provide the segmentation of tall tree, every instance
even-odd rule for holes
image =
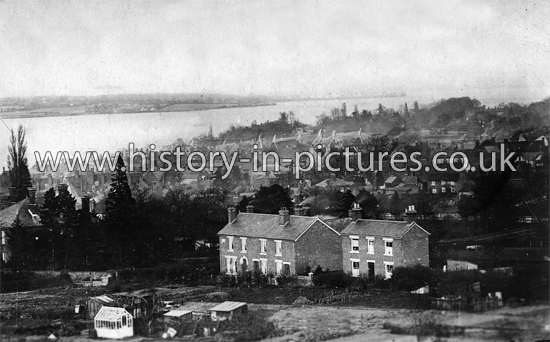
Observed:
[[[405,103],[404,108],[404,118],[408,119],[409,117],[410,119],[410,115],[407,103]]]
[[[25,137],[26,133],[24,128],[20,125],[16,134],[13,129],[11,130],[10,143],[8,150],[8,165],[12,187],[15,187],[15,201],[20,201],[28,196],[28,187],[32,186],[31,178],[29,172],[26,154],[27,148]]]
[[[126,171],[126,168],[121,156],[119,156],[112,178],[110,190],[106,200],[106,206],[105,210],[106,218],[105,222],[106,226],[106,232],[109,237],[109,248],[112,258],[112,265],[117,268],[127,265],[130,261],[131,255],[135,250],[135,245],[139,243],[138,240],[140,236],[134,231],[135,215],[136,213],[135,202],[131,192]]]

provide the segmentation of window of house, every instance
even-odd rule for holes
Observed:
[[[267,274],[267,259],[260,259],[260,269],[263,274]]]
[[[235,239],[231,236],[228,236],[228,250],[229,252],[233,252],[234,250],[234,246],[233,239]]]
[[[265,239],[259,239],[260,241],[260,254],[267,254],[266,248],[267,242],[267,240]]]
[[[435,189],[432,189],[432,193],[435,194],[437,193],[437,189],[433,188]]]
[[[280,240],[275,240],[275,251],[276,249],[275,255],[280,256],[282,255],[282,241]]]
[[[453,186],[455,185],[455,182],[454,181],[450,181],[449,184]]]
[[[456,189],[453,187],[451,187],[450,190],[453,194],[454,193],[456,192]]]
[[[367,254],[374,254],[374,237],[367,237]]]
[[[351,242],[351,248],[350,252],[353,253],[358,253],[359,251],[359,237],[357,236],[350,236]]]
[[[236,274],[237,272],[237,257],[235,256],[226,256],[226,264],[227,274]]]
[[[436,186],[436,182],[434,181],[432,181],[431,184],[432,186]]]
[[[441,185],[445,185],[446,184],[444,180],[442,180],[441,183]]]
[[[2,230],[1,233],[1,244],[4,245],[6,244],[6,235],[5,231]]]
[[[384,255],[391,256],[393,255],[393,239],[390,239],[384,238],[385,246],[385,250]]]
[[[241,240],[241,251],[242,253],[246,253],[247,251],[247,246],[246,241],[247,243],[247,238],[240,237],[242,238],[240,238]]]
[[[441,192],[444,193],[446,192],[446,188],[441,188]]]
[[[386,278],[390,278],[392,277],[393,267],[394,263],[392,262],[384,262],[385,268],[385,276]]]

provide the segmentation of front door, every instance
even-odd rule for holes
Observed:
[[[374,269],[375,263],[373,262],[368,262],[368,278],[373,279],[375,275],[375,267]]]
[[[242,266],[241,264],[242,272],[243,274],[247,272],[247,260],[243,258],[242,261]]]
[[[256,260],[254,261],[253,262],[253,270],[254,272],[258,272],[260,271],[260,267],[259,262],[260,261]]]
[[[290,275],[290,264],[283,264],[283,274],[288,275]]]

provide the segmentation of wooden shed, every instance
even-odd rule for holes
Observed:
[[[109,307],[103,306],[94,318],[94,326],[97,333],[97,337],[103,338],[118,339],[134,336],[133,323],[133,318],[131,314],[123,308],[115,307]]]
[[[104,306],[114,306],[115,304],[115,300],[105,295],[100,296],[88,298],[86,311],[87,319],[92,319],[96,316],[100,309]]]
[[[169,323],[176,324],[184,322],[189,322],[193,321],[193,312],[189,310],[180,310],[176,309],[165,313],[163,316],[163,319],[165,323]]]
[[[211,319],[215,321],[220,320],[225,320],[229,319],[230,320],[234,318],[242,317],[247,315],[248,311],[247,303],[241,302],[226,301],[209,309]]]

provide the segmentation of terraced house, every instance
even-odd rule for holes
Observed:
[[[290,274],[305,273],[307,268],[316,269],[319,265],[324,270],[342,270],[341,234],[323,221],[316,217],[303,216],[303,211],[297,208],[297,215],[290,215],[286,208],[281,208],[278,215],[268,214],[256,214],[252,206],[248,206],[246,213],[237,214],[235,208],[228,208],[228,224],[218,233],[220,249],[220,269],[222,273],[233,274],[250,271],[258,271],[263,273],[284,274]]]
[[[354,207],[350,212],[351,222],[341,231],[343,270],[355,276],[364,275],[368,277],[382,276],[390,279],[394,267],[418,264],[429,266],[429,233],[414,222],[416,215],[415,206],[410,206],[406,212],[406,221],[390,221],[361,219],[362,211],[358,204],[354,202]]]

